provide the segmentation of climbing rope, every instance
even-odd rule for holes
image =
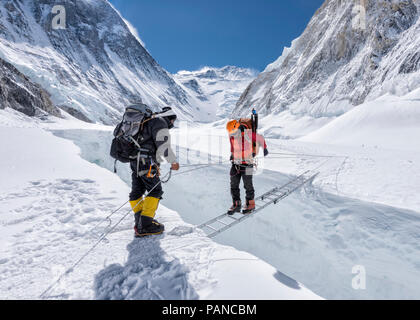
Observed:
[[[106,238],[109,234],[113,232],[120,223],[139,205],[145,200],[143,199],[137,203],[136,206],[131,209],[120,218],[117,223],[116,223],[105,232],[101,235],[97,242],[91,247],[69,268],[58,277],[47,289],[43,291],[39,297],[41,299],[43,299],[47,293],[51,291],[64,277],[74,271],[75,268]],[[171,169],[159,182],[155,184],[151,190],[147,192],[146,196],[152,192],[156,187],[162,183],[166,183],[170,181],[171,176],[181,175],[187,173],[198,170],[203,169],[215,165],[222,165],[231,161],[225,161],[218,164],[203,164],[191,165],[192,169],[174,174],[173,175]],[[112,222],[110,218],[115,214],[121,210],[128,202],[128,201],[115,210],[109,215],[101,222],[96,225],[100,225],[104,221],[111,221],[110,226]],[[323,166],[331,160],[332,158],[337,156],[322,156],[324,157],[328,157],[328,159],[314,169],[312,170],[316,170]]]
[[[138,205],[144,201],[143,199],[137,203],[134,207],[125,213],[121,219],[113,226],[106,232],[102,234],[98,241],[78,259],[74,264],[58,277],[58,279],[51,284],[47,289],[43,291],[39,298],[43,298],[46,294],[60,282],[62,278],[67,275],[74,271],[75,268],[94,250],[111,232],[115,230],[115,229]],[[147,192],[146,196],[152,192],[156,187],[162,183],[162,179],[159,182],[155,184],[151,190]],[[172,169],[164,176],[165,180],[167,176],[171,177],[170,176]],[[166,182],[170,180],[168,179]]]
[[[93,233],[93,231],[97,229],[103,222],[108,221],[108,226],[106,227],[109,227],[112,223],[111,217],[118,212],[125,206],[129,203],[129,200],[128,200],[117,209],[112,212],[108,216],[103,219],[93,227],[89,231],[89,233]]]
[[[213,166],[225,165],[227,163],[231,160],[227,160],[219,163],[201,164],[182,164],[181,167],[184,168],[194,168],[189,170],[184,171],[173,174],[175,176],[180,175],[198,170],[204,169]],[[269,153],[272,155],[280,155],[293,156],[291,157],[273,157],[271,156],[265,157],[271,159],[278,159],[293,158],[301,156],[310,157],[329,158],[327,159],[342,157],[340,156],[318,155],[301,154],[283,153]],[[90,231],[92,233],[103,223],[108,220],[108,224],[105,229],[109,228],[112,224],[111,217],[120,211],[123,207],[127,205],[129,201],[128,200],[117,209],[110,213],[111,214],[106,217],[93,227]],[[170,179],[172,175],[172,169],[169,172],[169,176],[166,181],[161,181],[161,183],[167,183]],[[339,172],[337,172],[336,182],[337,181]],[[103,234],[99,235],[102,236]]]
[[[118,222],[101,235],[97,242],[88,250],[69,268],[56,279],[47,289],[43,291],[39,297],[40,299],[44,298],[46,294],[50,291],[67,275],[74,271],[75,268],[96,248],[109,234],[113,232],[120,223],[139,205],[145,200],[141,199],[135,206],[122,216]],[[146,196],[152,192],[156,187],[162,183],[168,183],[172,175],[172,168],[159,182],[155,184],[151,190],[147,192]],[[96,226],[98,226],[105,221],[110,220],[110,226],[112,222],[110,218],[115,214],[121,210],[128,202],[128,201],[115,210]],[[174,176],[209,167],[216,164],[207,164],[193,169],[174,174]],[[216,165],[221,165],[220,163]]]
[[[91,228],[90,233],[94,233],[95,230],[106,221],[108,221],[108,225],[105,228],[105,229],[110,227],[112,223],[111,217],[115,215],[117,213],[125,206],[130,202],[128,200],[124,203],[117,209],[112,212],[106,217],[99,222],[93,227]],[[175,174],[173,174],[174,176],[179,175],[193,171],[203,169],[207,167],[214,166],[223,165],[227,162],[225,161],[220,163],[202,164],[185,165],[181,165],[181,167],[194,167],[194,169],[189,170],[180,172]],[[172,176],[172,170],[171,171],[170,169],[168,178],[165,180],[161,181],[161,183],[168,183]]]
[[[335,186],[337,193],[337,195],[339,195],[338,184],[338,179],[339,175],[344,168],[344,167],[346,163],[349,158],[349,156],[346,156],[345,158],[339,167],[336,173],[335,182]]]
[[[180,175],[194,171],[204,169],[212,166],[216,166],[223,165],[231,161],[229,160],[223,162],[215,164],[202,164],[194,165],[195,168],[188,170],[180,172],[173,174],[175,176]]]
[[[274,156],[269,156],[266,158],[273,159],[286,159],[307,158],[326,158],[330,159],[330,160],[334,158],[339,159],[343,159],[342,163],[339,166],[336,172],[335,177],[335,188],[337,192],[337,195],[339,195],[338,184],[338,178],[346,163],[349,158],[349,156],[327,155],[317,155],[293,153],[270,153],[270,155],[276,155],[273,157]]]
[[[273,153],[271,151],[269,155],[289,156],[292,157],[309,157],[328,158],[342,158],[345,156],[327,155],[318,155],[308,154],[290,153]],[[277,158],[275,157],[273,157],[269,156],[269,157],[273,158]]]
[[[328,159],[324,161],[319,165],[298,175],[298,177],[300,177],[304,175],[305,173],[310,172],[315,172],[326,164],[332,160],[330,159]],[[195,242],[191,241],[186,244],[174,248],[170,248],[170,251],[175,251],[193,245],[194,243]],[[191,228],[192,232],[197,230],[201,230],[200,226],[196,225],[198,226],[194,226]],[[184,238],[188,237],[191,233],[186,233],[188,234],[178,236],[179,239],[179,237]],[[205,236],[206,238],[208,237],[206,236]]]
[[[183,168],[196,167],[205,165],[210,166],[214,166],[223,165],[224,163],[225,162],[220,162],[218,163],[210,163],[204,164],[206,163],[192,164],[180,164],[180,167]]]

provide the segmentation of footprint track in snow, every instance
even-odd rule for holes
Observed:
[[[74,248],[90,245],[92,239],[91,228],[103,219],[110,209],[117,205],[118,199],[113,195],[100,192],[98,183],[89,179],[59,179],[52,181],[40,180],[31,182],[20,191],[2,195],[0,209],[2,216],[1,227],[9,229],[13,227],[17,232],[12,236],[16,239],[5,251],[5,258],[0,259],[0,279],[7,277],[8,286],[13,282],[15,298],[24,298],[26,285],[33,280],[33,285],[43,289],[47,285],[42,279],[51,279],[52,267],[59,265],[68,265],[80,252]],[[9,291],[0,282],[0,298],[12,298],[8,295],[4,295]]]

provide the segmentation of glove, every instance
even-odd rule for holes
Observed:
[[[179,163],[175,163],[177,162],[173,163],[172,162],[171,169],[171,170],[178,171],[180,167]]]
[[[268,149],[264,149],[264,157],[265,157],[269,154]]]

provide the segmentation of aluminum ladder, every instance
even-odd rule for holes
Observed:
[[[200,225],[196,228],[202,229],[208,237],[212,238],[256,214],[272,204],[276,204],[280,201],[287,197],[309,182],[311,182],[320,172],[312,173],[308,170],[299,176],[291,180],[287,184],[277,187],[276,187],[260,196],[255,199],[256,207],[254,211],[250,214],[245,215],[241,214],[229,215],[227,213],[223,214]]]

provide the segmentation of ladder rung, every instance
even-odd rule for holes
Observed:
[[[228,226],[230,225],[222,221],[217,219],[216,221],[226,226]]]
[[[205,225],[203,226],[211,229],[215,231],[217,231],[219,230],[212,227],[209,225]]]
[[[257,200],[263,202],[265,204],[272,202],[269,200]]]
[[[257,199],[261,199],[262,200],[267,197],[277,192],[278,191],[277,187],[276,189],[274,189],[268,192],[257,198]]]
[[[300,184],[303,180],[304,182],[304,179],[301,179],[294,181],[288,185],[288,186]]]
[[[235,220],[240,220],[236,218],[231,215],[227,215],[227,217],[232,219]]]
[[[283,192],[281,193],[276,195],[276,196],[273,200],[277,199],[285,195],[286,193],[287,195],[287,192]]]
[[[274,195],[270,195],[269,197],[265,197],[267,198],[265,199],[272,200],[274,199],[279,196],[276,194],[272,194]],[[274,198],[270,198],[270,197],[274,197]]]

